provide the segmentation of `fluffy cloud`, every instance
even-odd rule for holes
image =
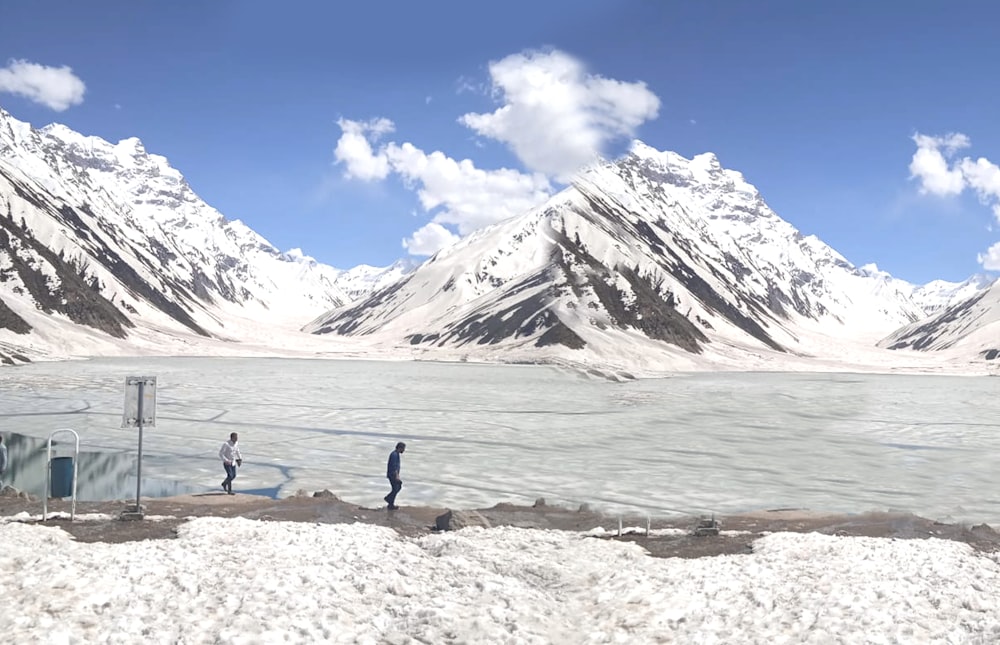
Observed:
[[[1000,167],[984,158],[980,157],[974,161],[969,158],[962,159],[959,166],[966,183],[977,192],[978,197],[983,203],[990,204],[997,221],[1000,222]]]
[[[955,158],[957,151],[969,147],[971,143],[966,134],[954,133],[943,136],[930,136],[917,133],[913,138],[917,147],[910,164],[911,177],[920,180],[920,193],[944,196],[959,195],[967,188],[975,191],[981,203],[990,207],[996,220],[1000,223],[1000,166],[982,157],[974,160],[970,157]],[[992,271],[1000,270],[1000,242],[992,246],[984,253],[978,254],[977,259],[984,269]]]
[[[978,254],[977,259],[984,269],[988,271],[1000,271],[1000,243],[996,243],[989,248],[985,253]]]
[[[920,193],[942,196],[959,195],[967,188],[974,190],[982,203],[991,207],[996,218],[1000,223],[1000,167],[985,158],[973,159],[969,157],[955,158],[956,152],[972,145],[969,139],[965,134],[954,133],[943,136],[930,136],[917,133],[913,138],[917,147],[910,164],[911,177],[920,180]]]
[[[911,177],[920,180],[920,193],[944,196],[961,194],[965,187],[965,179],[960,168],[949,166],[949,160],[957,150],[968,147],[970,143],[967,135],[954,133],[939,137],[917,134],[912,137],[917,146],[909,167]]]
[[[641,82],[624,82],[589,74],[580,61],[560,51],[531,51],[512,55],[489,65],[493,94],[501,100],[501,106],[491,113],[468,113],[459,121],[481,135],[506,143],[527,168],[568,182],[575,172],[601,155],[610,141],[633,136],[637,127],[658,114],[661,100]]]
[[[7,66],[0,69],[0,93],[9,93],[22,96],[32,101],[46,106],[56,111],[63,111],[71,106],[81,104],[86,88],[84,82],[74,74],[69,66],[51,67],[23,60],[10,60]]]
[[[507,144],[528,171],[505,168],[484,170],[468,159],[456,160],[439,151],[428,153],[409,143],[390,142],[379,145],[379,139],[395,130],[392,121],[382,118],[366,121],[338,120],[342,133],[333,154],[347,177],[368,181],[381,180],[393,173],[416,192],[424,210],[434,214],[431,221],[402,242],[411,254],[428,255],[479,228],[519,214],[541,203],[554,192],[551,181],[568,182],[580,168],[594,161],[612,141],[631,136],[642,123],[657,116],[661,101],[641,82],[624,82],[589,74],[582,63],[561,51],[530,51],[490,63],[491,93],[502,104],[493,113],[467,113],[458,120],[481,136]],[[459,92],[479,90],[479,86],[467,78],[459,79]]]
[[[460,237],[456,235],[440,224],[432,221],[414,232],[411,237],[403,240],[403,246],[411,255],[420,256],[431,255],[441,249],[451,245],[458,241]]]
[[[334,151],[335,160],[345,166],[345,176],[367,181],[386,178],[390,170],[388,160],[384,154],[375,155],[371,143],[394,130],[394,124],[390,120],[383,118],[375,119],[365,122],[354,121],[341,118],[337,122],[343,132]]]
[[[527,174],[511,169],[486,170],[478,168],[468,159],[457,161],[438,151],[428,154],[409,143],[400,145],[390,144],[384,150],[394,170],[410,185],[419,185],[418,196],[425,210],[441,209],[434,219],[437,223],[454,224],[462,235],[521,213],[538,204],[551,194],[551,187],[547,179],[539,174]]]
[[[362,122],[340,119],[342,134],[335,151],[336,159],[345,166],[345,174],[351,177],[368,180],[383,179],[391,172],[395,173],[409,186],[415,189],[422,206],[428,212],[435,211],[432,221],[403,242],[403,246],[413,255],[429,255],[457,240],[458,236],[443,225],[453,225],[461,235],[521,213],[547,198],[553,192],[549,181],[542,174],[528,174],[510,169],[486,170],[478,168],[468,159],[457,161],[438,151],[427,153],[409,143],[389,142],[376,149],[371,145],[377,137],[393,130],[393,123],[385,118]]]

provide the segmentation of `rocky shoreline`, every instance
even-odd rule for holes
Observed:
[[[525,528],[586,532],[597,537],[630,541],[642,545],[651,556],[692,558],[728,554],[750,553],[752,541],[765,534],[776,532],[814,532],[842,536],[861,536],[892,539],[945,539],[967,543],[982,552],[1000,551],[1000,534],[985,524],[972,526],[944,523],[901,512],[868,512],[856,514],[832,514],[800,509],[766,510],[715,518],[681,516],[647,521],[646,517],[609,516],[584,508],[572,509],[550,505],[539,499],[532,507],[501,503],[489,508],[464,510],[405,505],[393,512],[344,502],[328,491],[279,499],[243,494],[209,493],[143,500],[145,519],[128,521],[120,518],[135,501],[77,502],[75,521],[69,521],[70,501],[57,499],[49,500],[47,525],[60,527],[79,541],[116,543],[149,539],[173,539],[178,526],[189,519],[202,516],[241,517],[262,521],[283,521],[325,523],[365,523],[389,527],[406,536],[419,536],[446,528],[511,526]],[[0,495],[0,521],[40,522],[42,502],[22,495]]]

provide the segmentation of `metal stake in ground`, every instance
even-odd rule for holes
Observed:
[[[143,432],[144,426],[155,427],[156,377],[127,377],[125,384],[125,402],[122,427],[138,427],[138,450],[136,480],[136,501],[134,507],[122,514],[122,519],[142,519],[144,514],[141,504],[141,477]]]

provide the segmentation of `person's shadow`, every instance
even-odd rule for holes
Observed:
[[[239,494],[262,496],[274,499],[278,499],[279,487],[262,488],[252,489],[238,489],[234,487],[233,492]],[[218,494],[225,494],[221,490]]]

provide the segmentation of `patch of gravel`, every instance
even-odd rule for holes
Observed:
[[[899,539],[941,538],[963,542],[982,552],[1000,551],[1000,535],[987,525],[947,524],[904,513],[827,514],[798,509],[763,511],[717,518],[722,532],[717,535],[694,535],[694,530],[701,518],[679,516],[651,520],[652,535],[645,535],[646,517],[622,517],[622,526],[640,529],[618,536],[618,517],[605,516],[585,508],[577,510],[547,505],[541,500],[531,507],[504,503],[475,511],[492,525],[587,532],[599,528],[598,538],[631,541],[643,547],[651,556],[692,558],[750,552],[752,541],[768,533],[788,531]],[[315,496],[299,495],[278,500],[246,494],[227,495],[222,492],[143,500],[146,518],[141,520],[124,520],[119,517],[135,501],[81,502],[76,505],[77,516],[104,514],[107,518],[69,520],[70,501],[54,499],[49,502],[50,519],[45,524],[62,528],[80,541],[118,543],[138,540],[175,538],[177,527],[194,516],[242,517],[264,521],[286,521],[324,523],[366,523],[389,527],[408,537],[435,532],[435,519],[449,509],[401,506],[397,511],[352,505],[327,492]],[[22,497],[0,496],[0,522],[22,513],[41,517],[42,502]],[[655,533],[664,529],[676,529],[664,535]]]

